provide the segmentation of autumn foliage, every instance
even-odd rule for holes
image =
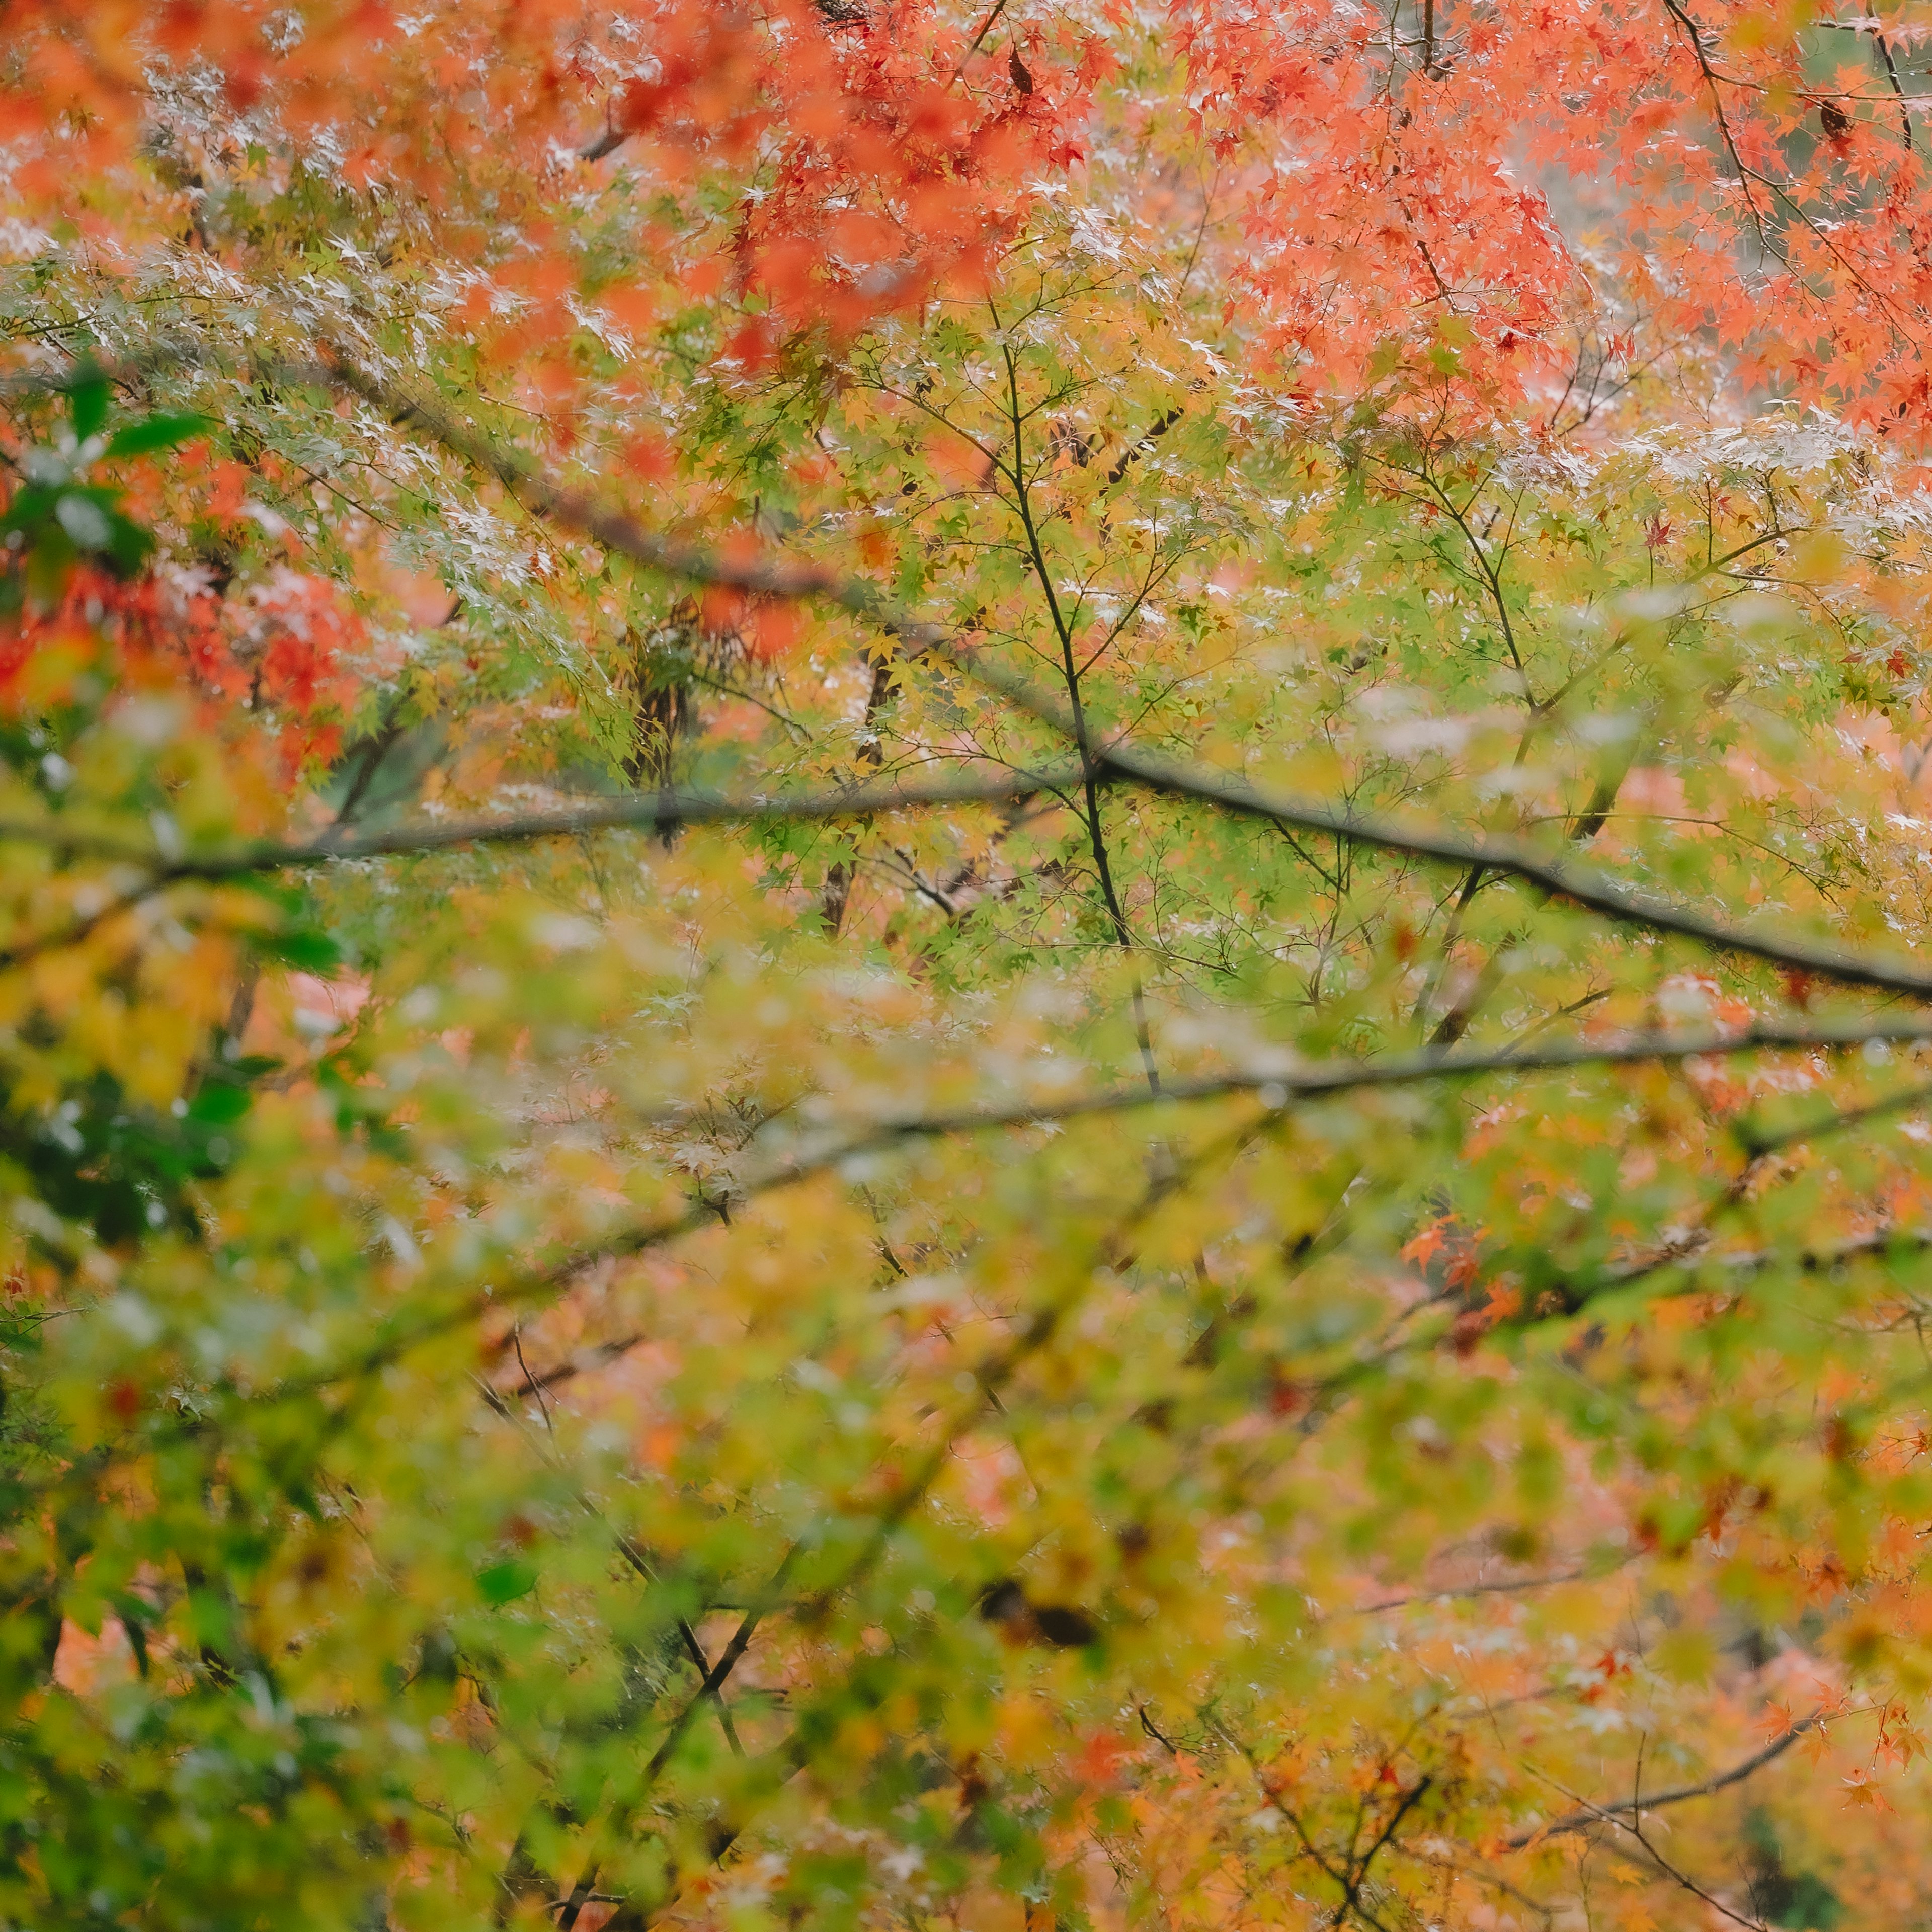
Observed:
[[[908,1927],[915,1932],[1904,1927],[1924,1916],[1932,1654],[1932,13],[1694,0],[1248,0],[314,4],[12,4],[0,79],[0,1923],[74,1932]]]

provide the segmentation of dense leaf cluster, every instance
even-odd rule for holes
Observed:
[[[1018,6],[23,6],[8,16],[0,607],[0,1924],[52,1928],[758,1928],[1894,1927],[1923,1912],[1932,1196],[1926,478],[1922,20],[1709,4]]]

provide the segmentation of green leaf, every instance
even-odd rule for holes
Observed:
[[[502,1606],[522,1597],[534,1588],[538,1576],[535,1568],[520,1560],[512,1558],[495,1564],[479,1572],[476,1579],[479,1592],[485,1602],[494,1606]]]
[[[106,376],[91,360],[76,374],[68,389],[72,425],[77,440],[84,442],[98,434],[105,425],[110,406],[110,389]]]
[[[134,458],[170,448],[207,431],[212,425],[210,418],[194,412],[155,414],[123,426],[109,440],[104,454],[110,459]]]
[[[208,1125],[226,1125],[244,1117],[250,1109],[252,1096],[244,1086],[211,1080],[197,1094],[188,1109],[187,1118],[193,1121]]]
[[[264,937],[259,943],[262,952],[303,970],[320,974],[332,970],[342,963],[345,956],[341,946],[330,935],[314,927],[303,927]]]
[[[155,547],[155,540],[150,532],[117,510],[109,512],[110,539],[106,551],[113,569],[124,578],[136,575]]]

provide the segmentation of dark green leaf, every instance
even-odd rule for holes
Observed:
[[[134,458],[169,448],[206,432],[212,425],[208,418],[191,412],[153,415],[122,427],[110,440],[104,454],[110,459]]]
[[[97,366],[89,362],[78,373],[68,388],[72,425],[76,438],[82,442],[98,434],[104,426],[109,409],[110,394],[109,382]]]
[[[518,1559],[508,1559],[484,1568],[477,1576],[478,1589],[485,1601],[494,1606],[501,1606],[526,1594],[535,1587],[538,1574],[532,1566]]]

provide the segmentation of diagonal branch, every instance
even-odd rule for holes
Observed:
[[[1154,790],[1207,803],[1228,813],[1332,835],[1355,844],[1508,876],[1616,921],[1688,938],[1702,945],[1808,971],[1844,984],[1867,986],[1921,998],[1932,998],[1932,974],[1799,937],[1772,934],[1696,912],[1590,867],[1546,853],[1524,841],[1411,828],[1374,814],[1253,784],[1240,775],[1175,760],[1117,738],[1093,746],[1094,759],[1120,776]],[[1064,731],[1070,729],[1055,700],[1024,680],[962,649],[948,653],[1006,700]]]
[[[1826,1713],[1820,1709],[1796,1722],[1781,1736],[1739,1763],[1697,1784],[1677,1787],[1636,1800],[1598,1806],[1586,1804],[1548,1823],[1518,1834],[1506,1841],[1506,1850],[1524,1850],[1553,1838],[1587,1830],[1593,1823],[1618,1822],[1625,1817],[1640,1818],[1642,1814],[1712,1795],[1746,1780],[1786,1753],[1801,1737],[1825,1721]]]
[[[1370,1865],[1390,1841],[1402,1820],[1430,1790],[1435,1782],[1432,1775],[1425,1774],[1403,1796],[1376,1839],[1355,1862],[1348,1880],[1345,1896],[1335,1915],[1335,1923],[1339,1927],[1352,1912],[1358,1910],[1361,1889],[1366,1880]]]
[[[1543,1072],[1780,1048],[1828,1048],[1902,1036],[1859,1028],[1810,1026],[1791,1028],[1766,1028],[1728,1036],[1640,1035],[1607,1046],[1574,1042],[1533,1052],[1518,1048],[1490,1054],[1418,1052],[1377,1062],[1338,1061],[1289,1072],[1257,1067],[1168,1084],[1160,1100],[1174,1104],[1254,1092],[1272,1112],[1304,1099],[1458,1077]],[[991,1131],[1136,1110],[1156,1104],[1156,1097],[1138,1084],[1061,1098],[880,1120],[851,1126],[814,1146],[800,1145],[780,1157],[770,1172],[790,1178],[821,1172],[838,1162],[910,1139]],[[502,1391],[512,1399],[543,1392],[617,1359],[646,1338],[640,1331],[587,1346]],[[1915,1088],[1780,1134],[1776,1146],[1812,1138],[1932,1097],[1932,1089]],[[1836,1250],[1800,1252],[1797,1264],[1809,1273],[1884,1249],[1906,1237],[1885,1228]],[[1600,1286],[1619,1288],[1690,1257],[1676,1251],[1613,1274]],[[1727,1258],[1732,1268],[1761,1268],[1767,1258],[1755,1254]],[[1932,1024],[1922,1024],[1902,1037],[1932,1040]],[[754,1192],[772,1183],[756,1178],[737,1184],[742,1192]],[[1578,1307],[1595,1289],[1568,1298]]]
[[[1016,508],[1025,536],[1028,551],[1059,648],[1073,737],[1082,760],[1086,826],[1097,879],[1117,945],[1130,956],[1136,942],[1115,885],[1099,800],[1103,772],[1092,758],[1091,736],[1082,698],[1082,668],[1078,664],[1072,626],[1062,605],[1034,514],[1023,460],[1023,418],[1019,398],[1018,365],[1010,343],[1002,343],[1002,351],[1008,379],[1008,409],[1013,440],[1012,464],[1005,474],[1012,486]],[[1161,1085],[1147,1016],[1144,990],[1137,967],[1132,969],[1132,1000],[1137,1041],[1149,1089],[1158,1096]]]
[[[789,1610],[794,1619],[808,1629],[821,1620],[837,1596],[857,1587],[884,1558],[899,1528],[921,1504],[954,1455],[959,1437],[1000,1402],[1000,1392],[1061,1331],[1094,1278],[1091,1272],[1077,1271],[1073,1284],[1036,1308],[1030,1320],[1006,1345],[980,1361],[967,1377],[962,1400],[949,1412],[927,1454],[875,1516],[871,1532],[827,1579]],[[1126,1265],[1136,1230],[1200,1169],[1246,1147],[1252,1130],[1244,1127],[1199,1150],[1190,1161],[1171,1166],[1151,1180],[1138,1201],[1100,1244],[1109,1271]],[[759,1762],[766,1778],[781,1784],[812,1762],[814,1726],[802,1717],[783,1741]],[[725,1856],[750,1822],[758,1789],[754,1784],[735,1812],[715,1820],[707,1846],[706,1862],[714,1864]],[[762,1608],[776,1608],[776,1591],[798,1546],[794,1544],[764,1595]],[[877,1691],[849,1677],[844,1690],[862,1704],[877,1702]],[[578,1886],[586,1895],[598,1870],[593,1861]],[[660,1768],[658,1757],[652,1758],[651,1772]]]
[[[1372,814],[1255,785],[1239,776],[1168,759],[1118,736],[1090,746],[1091,761],[1119,778],[1232,814],[1328,833],[1351,843],[1508,875],[1612,920],[1680,936],[1714,950],[1745,955],[1843,982],[1932,999],[1932,974],[1796,936],[1778,936],[1697,913],[1594,869],[1550,856],[1524,842],[1411,829]],[[530,511],[590,537],[608,550],[671,574],[772,598],[820,601],[852,614],[922,654],[940,656],[1078,746],[1083,734],[1065,707],[940,626],[914,617],[864,581],[820,567],[762,556],[728,557],[705,547],[652,535],[628,516],[602,506],[587,494],[560,485],[428,406],[366,374],[338,355],[326,364],[265,365],[269,374],[346,388],[406,421],[504,486]]]

